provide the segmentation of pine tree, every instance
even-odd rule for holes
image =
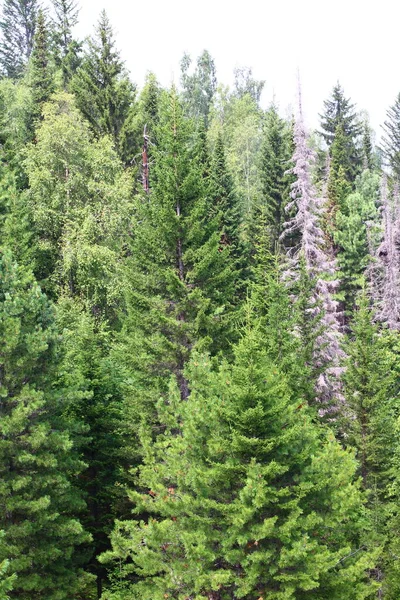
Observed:
[[[35,30],[40,4],[38,0],[4,0],[2,12],[2,18],[0,22],[0,29],[2,33],[2,40],[0,43],[0,65],[3,72],[7,77],[14,78],[21,77],[23,73],[33,49]]]
[[[71,83],[71,89],[75,95],[78,107],[89,122],[95,134],[100,137],[108,133],[112,138],[122,158],[126,164],[131,161],[134,155],[134,149],[125,143],[132,125],[132,121],[135,98],[135,88],[131,82],[118,52],[115,48],[114,34],[110,22],[104,10],[100,17],[94,36],[89,39],[88,46],[81,65],[78,69]]]
[[[384,123],[383,127],[385,134],[382,140],[382,144],[384,156],[391,167],[396,178],[399,178],[400,174],[400,93],[395,101],[394,105],[387,110],[387,119]]]
[[[359,138],[362,134],[363,128],[354,109],[356,105],[352,104],[345,96],[342,88],[338,82],[333,89],[331,98],[324,102],[324,114],[320,115],[322,132],[320,133],[331,150],[339,126],[345,142],[345,146],[343,149],[345,153],[343,165],[346,179],[353,182],[361,167],[362,162],[358,148],[358,142]]]
[[[287,122],[279,117],[276,106],[272,105],[266,113],[264,120],[263,135],[260,153],[261,165],[262,196],[260,206],[255,206],[256,212],[265,211],[270,238],[271,248],[275,249],[282,233],[285,220],[285,208],[290,199],[290,188],[291,178],[288,172],[292,155],[292,132]]]
[[[0,528],[6,533],[0,543],[0,561],[9,560],[11,572],[18,574],[10,598],[33,600],[45,597],[49,600],[65,600],[78,591],[83,583],[83,574],[79,565],[77,548],[89,539],[76,517],[85,505],[76,488],[77,478],[84,466],[80,460],[69,433],[74,433],[73,422],[65,417],[76,392],[57,386],[55,346],[57,335],[54,325],[53,311],[48,301],[32,278],[16,266],[8,252],[4,252],[0,260],[0,334],[2,351],[0,361],[1,418],[0,423],[0,472],[1,476],[0,495]]]
[[[112,538],[113,550],[102,557],[102,561],[116,561],[115,589],[104,594],[105,600],[133,598],[152,600],[190,598],[221,600],[225,598],[281,598],[303,600],[312,598],[355,599],[372,597],[373,589],[365,580],[365,570],[371,563],[369,552],[357,546],[363,510],[360,493],[353,481],[356,464],[352,454],[342,450],[331,435],[319,435],[318,427],[313,425],[301,403],[292,401],[284,378],[266,355],[262,338],[250,330],[236,349],[234,365],[224,363],[214,372],[207,356],[195,356],[188,370],[190,396],[182,403],[179,391],[172,383],[167,401],[158,402],[159,419],[167,425],[153,444],[150,432],[142,431],[145,461],[139,472],[137,491],[129,493],[137,515],[149,514],[149,518],[117,523]]]
[[[54,90],[53,75],[50,63],[49,34],[44,12],[41,9],[38,14],[36,30],[30,65],[30,85],[32,92],[32,97],[34,105],[34,118],[40,118],[43,104],[48,101],[51,95]]]
[[[364,170],[372,170],[375,166],[374,154],[374,150],[372,140],[372,131],[367,118],[365,118],[363,126],[364,127],[363,136],[363,164]]]

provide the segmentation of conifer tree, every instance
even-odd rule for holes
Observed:
[[[47,101],[54,90],[53,75],[50,63],[49,34],[44,12],[41,9],[38,14],[36,30],[30,65],[30,85],[32,92],[32,98],[34,106],[34,118],[40,117],[43,104]]]
[[[384,572],[387,566],[393,564],[394,558],[388,549],[388,543],[393,535],[390,524],[392,511],[398,511],[399,496],[391,493],[395,455],[398,444],[392,442],[396,439],[396,417],[400,408],[396,383],[395,364],[398,359],[379,333],[378,328],[374,323],[367,296],[364,292],[360,297],[358,309],[351,324],[351,337],[346,346],[347,357],[344,378],[344,390],[346,405],[342,421],[345,444],[356,448],[362,482],[367,494],[371,523],[369,529],[370,543],[383,546],[383,554],[371,574],[380,582],[379,596],[386,597],[383,591],[386,586],[384,579]]]
[[[353,182],[362,165],[360,154],[358,147],[358,141],[363,129],[355,109],[355,105],[351,103],[345,96],[342,88],[338,82],[333,89],[331,98],[324,102],[324,114],[320,115],[322,129],[321,134],[325,141],[331,149],[337,134],[338,127],[344,139],[345,145],[341,142],[342,150],[344,152],[342,165],[346,179]]]
[[[66,89],[71,78],[79,65],[79,60],[78,55],[81,45],[74,40],[72,33],[73,28],[77,25],[79,16],[79,8],[76,0],[52,0],[54,15],[53,21],[54,25],[53,35],[56,48],[56,62],[61,66],[64,89]]]
[[[172,373],[177,377],[183,399],[189,394],[183,371],[191,351],[195,346],[204,345],[214,352],[229,349],[229,342],[233,329],[232,317],[236,288],[236,272],[232,264],[229,245],[221,243],[222,229],[219,212],[213,205],[214,198],[208,196],[203,164],[193,143],[193,129],[190,121],[185,119],[175,89],[163,94],[160,109],[160,120],[156,130],[157,145],[153,149],[153,166],[151,172],[149,195],[137,197],[134,226],[129,259],[127,263],[127,311],[118,359],[129,380],[127,402],[131,403],[134,419],[145,410],[153,411],[155,397],[165,389],[166,381]],[[138,402],[144,405],[137,409]]]
[[[260,151],[262,191],[260,206],[254,206],[257,213],[265,207],[266,223],[270,237],[271,248],[275,249],[282,233],[285,220],[285,208],[290,199],[290,188],[291,178],[288,172],[293,151],[292,146],[292,132],[287,122],[279,117],[276,106],[272,105],[265,115],[262,142]]]
[[[383,229],[383,240],[377,251],[378,260],[378,264],[380,268],[380,284],[379,289],[375,288],[376,315],[377,319],[391,329],[396,330],[400,330],[400,276],[399,272],[400,258],[397,235],[396,220],[397,215],[393,203],[393,199],[389,197],[385,175],[382,182],[381,201],[382,205]]]
[[[344,199],[341,207],[336,216],[336,228],[334,234],[334,241],[340,249],[337,259],[341,275],[341,290],[344,294],[345,311],[349,315],[354,309],[356,296],[361,290],[365,281],[365,274],[370,262],[374,258],[370,255],[369,236],[377,236],[379,227],[378,214],[379,183],[380,179],[379,175],[366,170],[359,177],[356,182],[356,190]]]
[[[112,138],[121,157],[127,163],[133,158],[134,150],[126,141],[132,127],[133,112],[135,100],[135,88],[129,79],[127,72],[118,52],[115,47],[114,33],[106,13],[102,11],[94,36],[88,40],[88,46],[81,65],[78,69],[71,83],[71,88],[76,97],[77,105],[90,124],[96,135],[100,137],[109,134]]]
[[[0,28],[2,35],[2,39],[0,43],[0,65],[3,72],[7,77],[14,78],[21,77],[33,49],[35,30],[40,4],[39,0],[4,0],[2,12],[2,17],[0,21]]]
[[[340,388],[340,370],[339,362],[342,352],[340,346],[341,334],[338,310],[338,303],[334,296],[339,283],[336,277],[337,266],[333,255],[327,246],[327,241],[320,225],[326,201],[318,196],[312,180],[311,169],[315,159],[314,151],[310,147],[304,125],[300,103],[300,113],[295,125],[294,132],[295,152],[292,159],[294,164],[292,172],[296,179],[292,185],[291,200],[286,207],[287,213],[294,212],[294,216],[285,223],[284,231],[281,237],[296,234],[300,237],[299,243],[288,251],[288,263],[286,271],[283,276],[287,283],[295,287],[300,307],[302,305],[301,315],[306,321],[301,328],[305,334],[309,331],[313,332],[312,339],[303,339],[304,346],[312,348],[312,363],[314,372],[319,374],[316,386],[319,401],[329,409],[332,403],[341,399]]]
[[[9,571],[9,560],[3,560],[0,564],[0,600],[9,600],[10,596],[8,594],[13,588],[13,584],[15,580],[15,574],[10,576]],[[4,536],[4,532],[0,530],[0,543]]]
[[[330,233],[333,237],[336,227],[336,214],[339,209],[343,208],[344,200],[352,192],[352,186],[348,175],[352,169],[347,151],[347,143],[342,122],[337,127],[335,134],[335,138],[330,149],[330,156],[328,182],[327,193],[328,191],[327,227]]]
[[[387,119],[384,123],[383,127],[385,134],[382,140],[382,144],[384,155],[392,169],[394,174],[397,179],[400,177],[400,93],[397,97],[393,106],[388,109],[387,114]]]
[[[221,600],[228,598],[281,598],[303,600],[312,598],[355,599],[372,597],[373,589],[365,580],[365,570],[371,562],[369,552],[358,547],[363,500],[353,479],[356,464],[352,455],[342,450],[331,435],[320,435],[318,426],[312,424],[304,406],[292,400],[284,378],[266,355],[262,338],[249,329],[236,349],[233,366],[225,362],[214,372],[207,356],[194,356],[187,373],[191,394],[183,403],[177,386],[171,384],[168,400],[158,402],[159,418],[167,426],[152,444],[150,432],[142,431],[145,460],[139,472],[137,491],[129,493],[137,515],[149,514],[149,518],[117,523],[112,538],[113,550],[103,556],[102,561],[116,561],[115,589],[104,594],[105,600],[136,598],[151,600],[190,598]]]
[[[32,278],[14,263],[9,253],[1,253],[0,266],[0,334],[2,351],[0,361],[0,391],[1,395],[0,444],[0,527],[5,534],[0,543],[0,561],[9,560],[11,572],[18,574],[10,597],[31,600],[45,598],[51,600],[66,600],[78,592],[83,582],[83,575],[77,556],[77,547],[89,539],[77,518],[84,505],[76,486],[78,476],[84,466],[79,459],[70,434],[76,435],[75,426],[66,416],[70,403],[74,398],[75,391],[57,386],[58,375],[55,360],[55,345],[57,337],[52,309],[48,301]]]

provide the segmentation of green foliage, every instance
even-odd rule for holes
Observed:
[[[0,600],[9,600],[9,596],[8,593],[13,589],[13,585],[16,577],[15,575],[9,575],[9,560],[3,560],[0,564]],[[0,543],[4,536],[4,532],[0,530]]]
[[[2,35],[2,39],[0,45],[0,64],[3,74],[11,78],[18,78],[22,76],[27,63],[31,54],[33,47],[36,24],[40,5],[38,0],[5,0],[2,9],[2,18],[0,22],[0,28]]]
[[[75,0],[52,0],[55,17],[53,21],[53,38],[55,49],[55,62],[61,69],[64,89],[66,89],[72,77],[80,63],[78,55],[82,46],[72,38],[72,29],[78,24],[79,9]]]
[[[123,63],[118,52],[115,48],[114,34],[106,13],[102,11],[94,36],[90,39],[81,64],[71,82],[71,89],[75,95],[77,104],[82,113],[89,122],[93,131],[99,137],[107,134],[111,136],[122,159],[126,164],[133,159],[135,149],[131,144],[130,136],[134,114],[135,88],[130,81]]]
[[[356,190],[345,198],[336,216],[336,225],[334,233],[334,241],[340,249],[338,256],[338,262],[341,273],[341,288],[344,294],[345,309],[348,314],[354,309],[356,296],[361,289],[365,280],[364,273],[371,259],[368,238],[373,240],[376,236],[379,228],[378,215],[378,203],[380,179],[379,175],[366,170],[360,175],[356,182]]]
[[[207,50],[204,50],[202,54],[198,57],[195,71],[192,75],[189,72],[192,60],[188,54],[184,55],[181,61],[181,81],[183,88],[183,100],[185,108],[190,116],[196,118],[202,118],[205,124],[207,124],[211,104],[216,90],[217,83],[215,63],[213,59]]]
[[[41,116],[42,106],[50,97],[54,90],[53,75],[50,65],[49,33],[44,13],[41,9],[38,14],[36,29],[32,54],[30,64],[29,82],[32,92],[32,98],[34,106],[34,111],[33,115],[36,119]]]
[[[66,418],[68,407],[74,396],[73,391],[57,386],[56,339],[53,311],[48,301],[32,278],[14,263],[9,253],[4,252],[0,260],[0,335],[2,351],[0,361],[1,432],[0,439],[0,527],[6,533],[0,543],[0,561],[9,560],[11,572],[15,572],[17,577],[11,597],[30,600],[46,597],[50,600],[69,599],[80,587],[84,577],[75,554],[77,546],[89,540],[77,518],[84,505],[76,487],[76,480],[84,466],[79,459],[70,434],[74,432],[75,424]]]
[[[355,105],[350,102],[345,96],[342,88],[338,82],[334,87],[330,99],[324,102],[324,114],[320,115],[321,119],[322,136],[330,148],[331,153],[338,130],[343,138],[340,142],[341,151],[343,162],[341,163],[344,170],[344,176],[347,180],[353,182],[362,165],[362,158],[359,151],[359,138],[362,134],[363,128],[361,123],[355,110]]]
[[[344,201],[346,197],[352,190],[352,186],[349,179],[348,174],[351,170],[351,161],[348,153],[347,142],[343,127],[343,124],[339,124],[335,133],[335,138],[330,149],[331,157],[328,184],[328,199],[327,224],[329,232],[333,234],[335,230],[336,213],[338,209],[343,208]]]
[[[130,213],[130,196],[132,185],[130,174],[124,171],[108,137],[93,141],[87,124],[76,109],[72,97],[64,93],[60,93],[43,108],[43,120],[36,133],[37,142],[28,148],[25,167],[29,180],[30,188],[26,197],[30,212],[36,241],[35,272],[47,291],[53,295],[66,288],[71,295],[80,296],[95,312],[104,311],[109,314],[121,293],[115,279],[129,227]]]
[[[208,357],[194,356],[187,373],[191,392],[186,402],[182,402],[175,384],[171,383],[168,401],[158,402],[160,420],[167,425],[154,444],[146,428],[141,432],[146,459],[139,472],[137,491],[131,492],[136,514],[150,513],[148,520],[118,522],[112,537],[113,550],[102,557],[102,561],[116,561],[116,593],[106,592],[103,599],[126,599],[161,600],[166,597],[180,599],[191,597],[198,599],[248,598],[307,599],[311,598],[350,599],[372,598],[374,590],[365,580],[365,570],[371,563],[372,556],[357,545],[363,510],[359,488],[353,481],[356,463],[352,454],[342,450],[330,434],[319,434],[304,410],[292,401],[284,377],[270,361],[256,332],[248,331],[237,348],[233,365],[223,362],[217,371],[212,371]]]
[[[126,272],[127,308],[121,347],[119,351],[121,363],[126,366],[131,384],[131,398],[138,416],[144,409],[137,410],[138,402],[153,407],[154,397],[165,387],[169,372],[175,373],[179,380],[183,397],[187,393],[183,369],[193,347],[200,345],[210,347],[214,353],[226,349],[233,330],[232,316],[234,308],[235,284],[235,270],[229,260],[230,252],[229,246],[221,244],[222,227],[220,221],[220,212],[214,211],[214,199],[207,196],[207,179],[204,175],[202,162],[198,153],[198,145],[193,143],[194,130],[190,121],[185,120],[175,89],[163,95],[160,108],[160,119],[156,131],[157,146],[152,150],[151,191],[149,195],[138,195],[135,202],[133,232]]]
[[[383,127],[385,134],[382,141],[382,145],[385,158],[389,163],[396,178],[399,178],[400,174],[400,95],[399,93],[394,104],[387,112],[387,119],[385,122]]]
[[[263,135],[260,153],[261,164],[260,168],[261,172],[262,190],[260,205],[255,204],[255,219],[259,218],[260,211],[265,214],[270,238],[271,249],[275,249],[283,230],[283,225],[286,219],[285,208],[290,199],[290,186],[292,179],[288,172],[293,151],[292,133],[291,128],[285,120],[279,117],[276,106],[272,105],[266,113],[264,118]]]

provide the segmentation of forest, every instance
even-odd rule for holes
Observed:
[[[293,114],[283,116],[277,100],[265,109],[260,103],[265,81],[256,80],[250,67],[236,68],[230,88],[218,81],[215,61],[206,49],[198,58],[183,54],[178,84],[164,88],[150,71],[140,87],[133,83],[118,49],[118,39],[105,12],[100,12],[89,39],[75,39],[79,10],[74,0],[1,0],[0,31],[0,600],[351,600],[400,598],[400,94],[388,108],[381,134],[373,132],[367,116],[334,80],[330,97],[321,101],[318,130],[306,128],[300,83]]]

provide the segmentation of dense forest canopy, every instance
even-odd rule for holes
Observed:
[[[255,79],[251,68],[236,68],[231,89],[219,81],[216,62],[206,49],[198,58],[183,54],[179,86],[162,87],[152,72],[140,88],[133,82],[118,49],[118,40],[106,13],[102,11],[88,40],[75,39],[80,10],[75,0],[2,0],[0,43],[0,600],[355,600],[400,598],[400,94],[389,108],[379,146],[366,115],[335,80],[330,97],[321,101],[320,125],[314,132],[306,129],[300,85],[296,110],[285,119],[277,100],[265,109],[259,104],[265,82]]]

